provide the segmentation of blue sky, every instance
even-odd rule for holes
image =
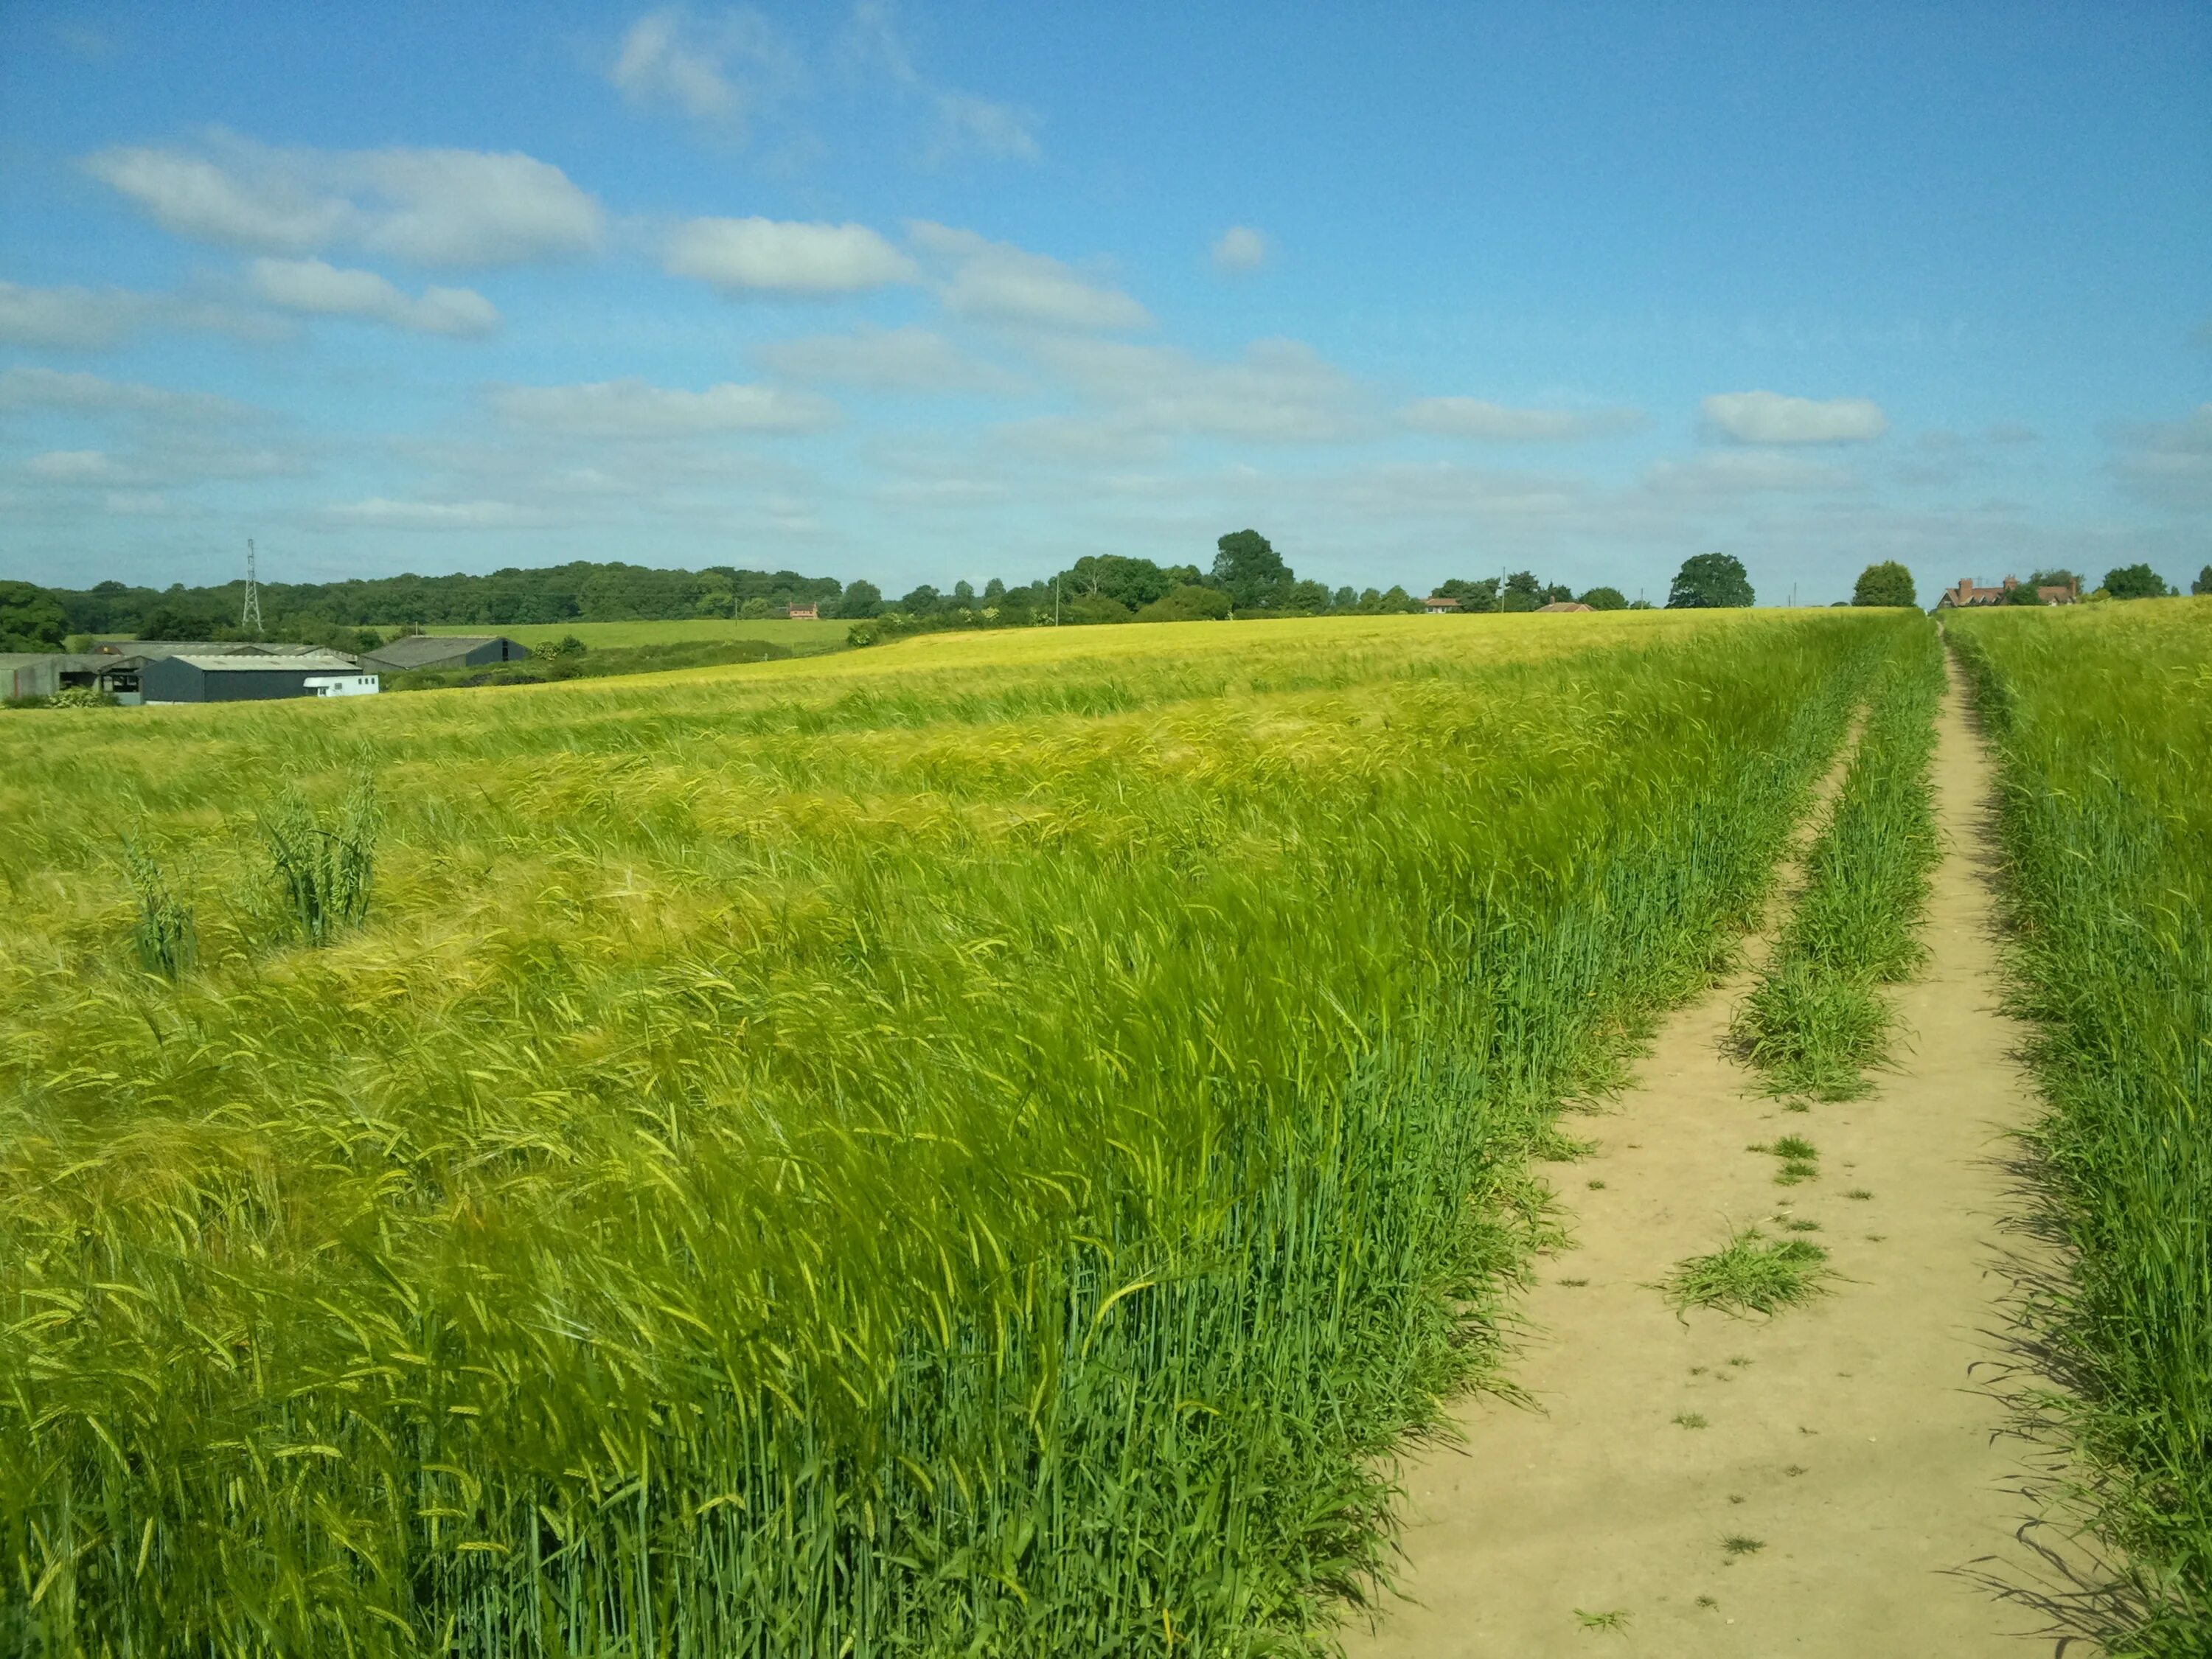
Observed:
[[[1042,574],[1089,552],[1204,563],[1224,531],[1260,527],[1304,575],[1364,586],[1517,569],[1659,594],[1682,556],[1718,547],[1744,558],[1764,604],[1838,599],[1870,559],[1904,558],[1928,598],[1957,576],[2146,561],[2185,583],[2212,554],[2212,9],[2175,6],[1108,6],[854,3],[790,7],[12,4],[0,9],[0,574],[46,582],[225,580],[255,535],[265,575],[291,580],[601,559],[793,568],[907,586]]]

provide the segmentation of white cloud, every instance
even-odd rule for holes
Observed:
[[[1419,399],[1397,412],[1400,422],[1410,428],[1445,436],[1492,442],[1559,442],[1620,434],[1643,425],[1641,411],[1623,408],[1579,410],[1509,407],[1465,397],[1449,396]]]
[[[25,464],[26,471],[45,480],[73,483],[109,481],[121,475],[125,471],[110,455],[100,450],[47,452],[31,457]]]
[[[297,256],[341,246],[359,246],[427,266],[507,265],[588,252],[599,246],[605,219],[599,204],[556,167],[519,153],[397,148],[347,152],[277,149],[218,133],[207,141],[212,155],[172,149],[118,146],[88,157],[86,167],[165,228],[186,238],[258,252]]]
[[[951,267],[941,291],[945,305],[957,314],[980,321],[1086,331],[1120,331],[1148,326],[1153,319],[1143,306],[1120,290],[1093,283],[1061,261],[1007,244],[992,242],[975,233],[917,220],[909,223],[908,233],[916,247]]]
[[[1256,270],[1265,264],[1271,252],[1267,239],[1256,229],[1241,225],[1230,228],[1212,245],[1212,260],[1217,269],[1229,274],[1242,274]]]
[[[750,218],[696,218],[680,226],[668,237],[664,265],[670,274],[705,282],[728,293],[760,292],[803,295],[847,294],[918,279],[915,264],[873,230],[861,225],[799,222]]]
[[[634,378],[605,383],[496,389],[489,397],[494,410],[512,424],[576,436],[656,439],[738,431],[789,432],[819,427],[836,418],[835,405],[818,397],[763,385],[721,383],[699,392],[658,387]]]
[[[188,416],[194,420],[233,419],[247,413],[241,406],[213,394],[175,392],[140,384],[111,380],[83,372],[66,372],[32,367],[15,367],[0,373],[0,409],[37,409],[92,414],[124,413]]]
[[[682,8],[671,7],[641,15],[625,33],[609,77],[635,107],[671,106],[696,121],[741,131],[763,100],[797,78],[797,58],[772,24],[758,12],[744,7],[702,21]]]
[[[1040,161],[1042,152],[1034,133],[1035,118],[1009,105],[965,94],[941,90],[932,93],[939,131],[927,158],[938,163],[969,152],[993,160]]]
[[[204,299],[111,288],[94,289],[75,286],[38,288],[0,281],[0,342],[58,349],[98,350],[111,348],[141,329],[166,328],[223,333],[240,339],[267,340],[285,334],[288,325],[263,313]]]
[[[561,169],[520,153],[494,154],[465,150],[395,149],[362,154],[351,164],[371,192],[382,198],[363,243],[369,248],[428,266],[475,266],[510,264],[585,253],[596,249],[603,234],[603,212],[595,199],[573,184]]]
[[[1036,117],[1014,106],[933,82],[919,70],[896,25],[894,7],[886,0],[859,0],[846,33],[849,56],[887,76],[895,84],[927,103],[935,117],[935,131],[921,159],[934,166],[971,153],[987,159],[1036,161],[1042,153],[1035,134]]]
[[[1018,378],[994,366],[967,356],[941,335],[923,328],[908,326],[890,330],[865,328],[848,334],[822,335],[765,343],[755,348],[751,355],[766,368],[784,379],[853,386],[873,390],[925,392],[1006,392],[1020,389]]]
[[[337,240],[356,228],[357,211],[352,204],[275,167],[260,168],[258,178],[245,179],[214,161],[183,152],[143,147],[116,147],[94,154],[85,164],[91,174],[131,200],[166,229],[192,240],[271,252],[303,252]]]
[[[143,322],[150,305],[147,296],[114,289],[94,290],[79,287],[34,288],[0,281],[0,341],[40,347],[92,349],[114,345]]]
[[[1823,493],[1854,489],[1857,482],[1849,471],[1830,465],[1765,452],[1719,452],[1688,460],[1662,462],[1644,475],[1647,489],[1662,495],[1717,497],[1771,493]]]
[[[498,328],[501,316],[490,302],[471,289],[428,286],[420,297],[410,296],[379,274],[368,270],[337,268],[319,259],[278,259],[264,258],[253,261],[249,279],[259,297],[281,308],[302,314],[360,318],[414,331],[457,336],[487,335]]]
[[[1252,343],[1239,362],[1208,362],[1176,349],[1097,339],[1043,337],[1030,343],[1030,353],[1041,365],[1064,378],[1088,399],[1108,407],[1113,424],[1136,434],[1189,433],[1267,441],[1321,441],[1361,437],[1370,428],[1359,386],[1302,342],[1270,338]]]
[[[1876,404],[1862,397],[1814,400],[1759,391],[1707,396],[1700,406],[1708,428],[1738,442],[1757,444],[1822,444],[1869,441],[1881,437],[1887,428],[1887,416]]]

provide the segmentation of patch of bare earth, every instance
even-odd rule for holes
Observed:
[[[2011,1280],[1996,1265],[2019,1251],[2007,1137],[2033,1115],[2017,1028],[2002,1014],[1985,807],[1993,779],[1954,685],[1942,711],[1935,778],[1948,852],[1933,883],[1925,973],[1897,994],[1906,1035],[1869,1099],[1789,1112],[1725,1053],[1729,1012],[1752,982],[1748,969],[1668,1022],[1627,1094],[1575,1128],[1601,1144],[1587,1161],[1546,1166],[1568,1210],[1573,1247],[1545,1261],[1523,1312],[1534,1335],[1512,1370],[1531,1405],[1476,1396],[1456,1408],[1463,1442],[1422,1448],[1404,1466],[1407,1499],[1401,1591],[1343,1632],[1355,1659],[1611,1653],[1656,1656],[2027,1656],[2053,1647],[2035,1610],[1996,1596],[1978,1574],[2011,1553],[2025,1514],[2022,1447],[1978,1377],[2002,1364]],[[1827,1297],[1764,1322],[1695,1309],[1680,1318],[1654,1287],[1684,1258],[1715,1250],[1746,1224],[1825,1245],[1839,1276]],[[1819,1148],[1818,1179],[1778,1186],[1778,1159],[1746,1149],[1794,1133]]]

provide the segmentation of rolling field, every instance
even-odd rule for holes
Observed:
[[[843,646],[851,623],[836,620],[697,618],[680,620],[499,625],[435,625],[422,629],[432,635],[503,635],[533,647],[571,635],[594,650],[683,643],[760,639],[786,647],[799,653]]]
[[[2074,1279],[2045,1308],[2075,1391],[2063,1415],[2084,1460],[2084,1496],[2106,1536],[2132,1559],[2131,1631],[2112,1651],[2176,1656],[2212,1653],[2212,599],[2100,606],[2078,612],[1966,612],[1949,624],[1977,677],[2005,770],[2004,823],[2019,989],[2039,1032],[2034,1059],[2051,1106],[2036,1140],[2075,1258]]]
[[[52,713],[0,732],[0,1648],[40,1653],[613,1655],[1246,1652],[1294,1650],[1385,1565],[1389,1490],[1375,1455],[1496,1358],[1498,1309],[1547,1222],[1527,1167],[1563,1094],[1603,1081],[1656,1011],[1698,986],[1765,891],[1774,856],[1871,678],[1918,619],[1890,612],[1732,612],[1184,625],[933,635],[862,653],[654,677],[331,702]],[[303,909],[271,865],[313,811],[349,883],[374,835],[366,913]]]

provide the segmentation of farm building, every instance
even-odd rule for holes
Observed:
[[[1936,610],[2008,605],[2021,602],[2015,596],[2021,585],[2016,577],[2006,576],[2000,586],[1977,586],[1972,580],[1964,578],[1941,595],[1936,605]],[[2035,602],[2041,605],[2067,605],[2079,603],[2078,584],[2074,586],[2039,586],[2035,590]]]
[[[1588,612],[1595,609],[1591,605],[1577,601],[1555,601],[1537,608],[1537,614]]]
[[[391,673],[482,666],[526,659],[532,655],[529,647],[504,635],[411,635],[395,640],[362,657],[364,668]]]
[[[1446,596],[1431,595],[1425,599],[1422,603],[1425,613],[1431,615],[1449,615],[1462,609],[1459,599]]]
[[[318,649],[302,643],[250,641],[202,641],[118,640],[100,641],[94,646],[94,653],[105,657],[127,656],[143,659],[179,655],[217,656],[223,655],[290,655],[313,653]]]
[[[793,603],[788,606],[787,614],[790,620],[818,620],[818,605],[816,602]]]
[[[0,696],[13,698],[49,696],[64,689],[83,688],[107,693],[124,702],[137,702],[141,658],[100,653],[0,653]]]
[[[149,660],[139,672],[140,690],[145,703],[161,704],[366,695],[380,691],[380,677],[344,656],[325,653],[276,656],[171,656]]]

